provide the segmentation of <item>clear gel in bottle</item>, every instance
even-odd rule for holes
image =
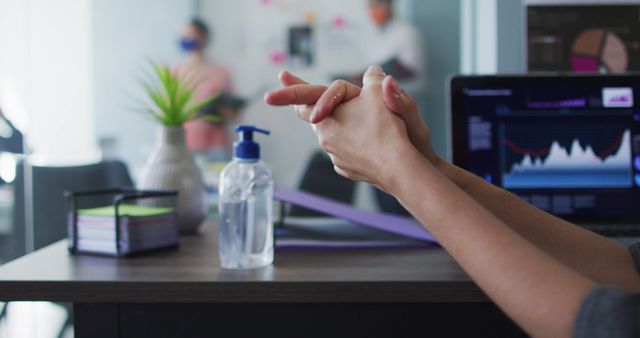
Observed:
[[[260,159],[260,149],[258,144],[253,141],[253,133],[258,132],[268,135],[269,131],[264,130],[251,126],[240,126],[236,128],[240,138],[234,145],[234,160],[226,166],[220,175],[219,226],[219,253],[222,267],[229,269],[248,269],[266,266],[273,263],[273,222],[272,218],[273,192],[274,186],[271,171]]]

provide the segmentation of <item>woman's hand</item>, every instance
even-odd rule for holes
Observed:
[[[329,87],[311,85],[288,72],[282,71],[279,76],[285,88],[265,94],[266,102],[273,105],[292,105],[300,118],[311,123],[319,123],[334,112],[337,106],[360,95],[361,88],[343,80],[337,80]],[[383,100],[388,109],[398,115],[405,122],[410,140],[425,158],[436,166],[442,161],[433,150],[428,127],[421,117],[414,99],[402,89],[392,76],[385,76],[381,83]]]
[[[339,101],[343,101],[332,113],[313,126],[321,146],[329,155],[335,167],[336,172],[349,179],[368,182],[377,186],[383,190],[388,191],[393,190],[396,167],[413,154],[417,152],[410,142],[405,125],[397,115],[391,113],[382,99],[382,82],[385,76],[381,68],[373,66],[365,74],[363,80],[364,85],[359,95],[349,99],[341,100],[340,91],[333,91],[330,87],[316,105],[314,114],[319,114],[318,108],[324,99]]]
[[[336,82],[328,89],[317,86],[294,84],[283,90],[267,94],[266,101],[272,104],[287,103],[302,104],[313,102],[308,99],[321,92],[322,94],[315,105],[298,106],[297,111],[300,117],[313,123],[320,145],[330,156],[337,172],[341,175],[354,180],[367,181],[388,192],[393,179],[394,167],[408,155],[416,152],[409,139],[405,125],[401,119],[387,108],[383,99],[382,85],[385,75],[380,67],[372,66],[366,73],[363,80],[364,86],[361,90],[357,87],[341,81]],[[318,108],[332,106],[331,116],[326,116],[327,111]],[[290,74],[282,73],[285,77]]]

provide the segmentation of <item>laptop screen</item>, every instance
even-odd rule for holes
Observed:
[[[451,142],[453,162],[492,183],[515,193],[535,206],[572,221],[594,223],[632,223],[640,220],[640,76],[559,75],[537,76],[455,76],[450,83],[452,138]]]

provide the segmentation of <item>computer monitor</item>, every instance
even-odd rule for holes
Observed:
[[[450,80],[451,147],[453,162],[492,183],[513,192],[537,207],[574,222],[596,224],[640,224],[640,75],[549,75],[499,76],[456,76]]]

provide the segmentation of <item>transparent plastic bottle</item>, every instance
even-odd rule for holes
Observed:
[[[240,133],[240,140],[235,143],[234,158],[232,162],[225,167],[220,176],[219,225],[219,253],[222,267],[229,269],[247,269],[256,268],[268,265],[273,262],[273,192],[274,186],[271,171],[259,158],[259,145],[253,141],[253,132],[261,132],[266,134],[270,132],[250,126],[240,126],[235,130]]]

